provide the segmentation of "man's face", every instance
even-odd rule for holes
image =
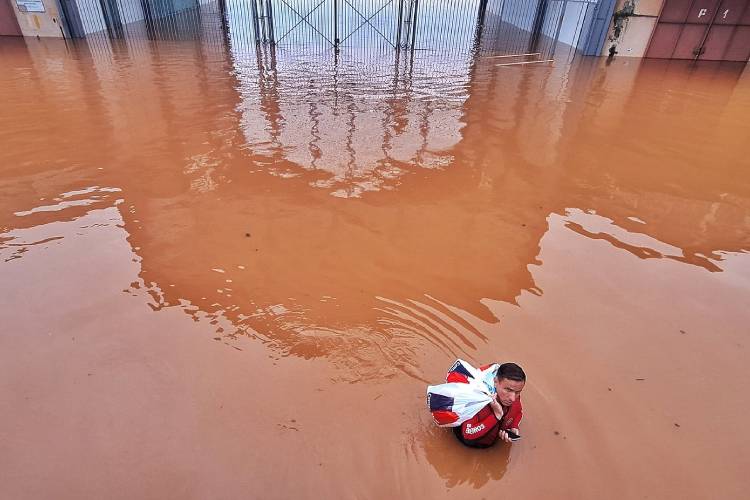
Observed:
[[[525,384],[525,382],[506,379],[504,378],[499,381],[496,377],[495,382],[495,386],[497,393],[497,398],[500,403],[505,406],[510,406],[519,396]]]

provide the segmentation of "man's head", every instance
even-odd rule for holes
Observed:
[[[504,363],[497,369],[495,380],[495,386],[497,393],[497,398],[500,403],[505,406],[510,406],[519,396],[525,384],[526,376],[522,368],[514,363]]]

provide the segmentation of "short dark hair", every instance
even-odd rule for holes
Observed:
[[[495,375],[498,380],[505,379],[522,382],[526,382],[526,375],[522,368],[518,365],[514,363],[505,363],[500,365]]]

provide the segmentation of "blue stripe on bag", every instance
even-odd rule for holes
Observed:
[[[473,378],[473,376],[460,361],[456,361],[449,371],[449,373],[452,372],[456,372],[460,373],[464,375],[468,378]]]
[[[454,398],[446,396],[440,394],[430,393],[428,395],[428,402],[430,411],[442,410],[446,410],[450,411],[452,409],[454,402]]]

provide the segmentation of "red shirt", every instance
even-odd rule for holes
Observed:
[[[500,430],[517,429],[522,418],[522,408],[520,395],[509,408],[503,407],[504,411],[502,421],[498,422],[489,404],[482,408],[475,416],[461,424],[461,426],[453,428],[456,435],[464,444],[477,447],[487,447],[493,445],[498,439]]]

